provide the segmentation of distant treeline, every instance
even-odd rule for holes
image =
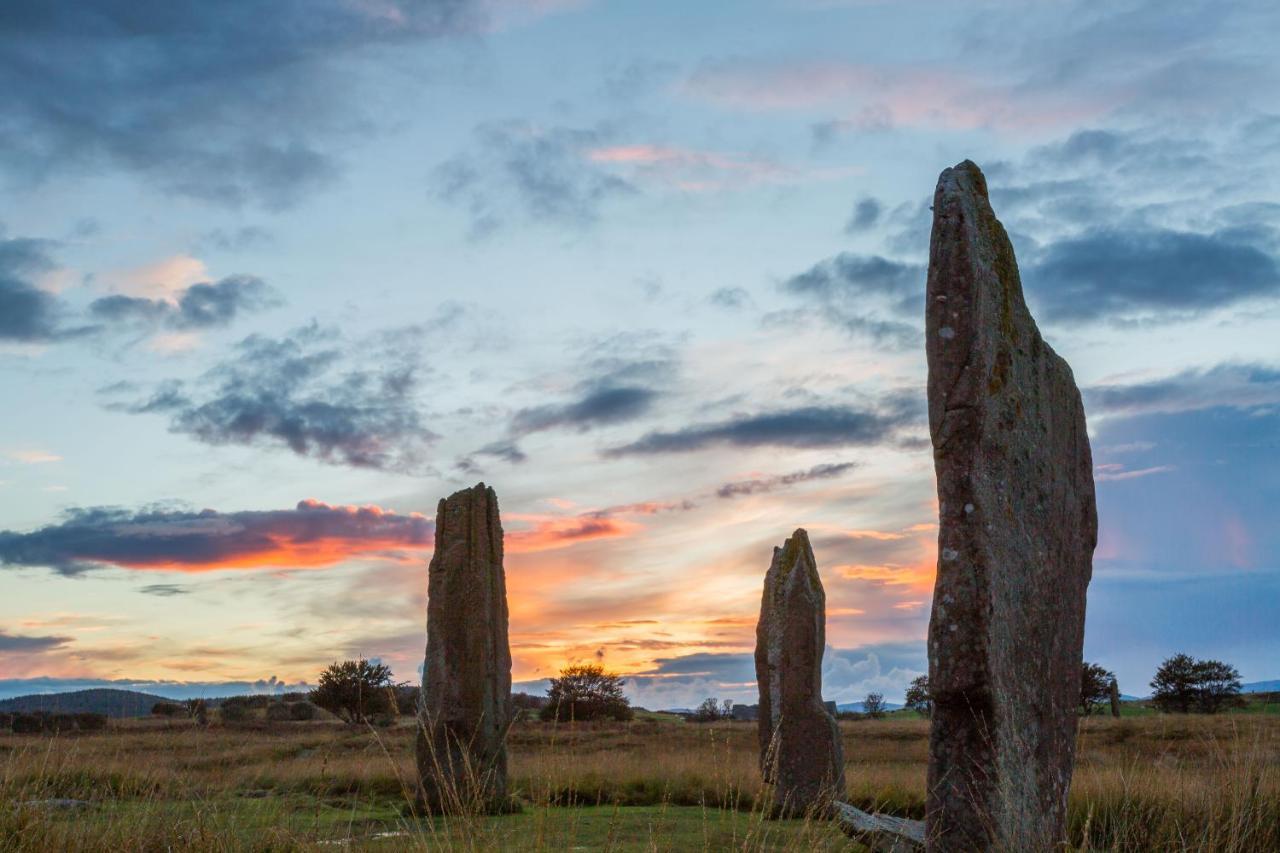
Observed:
[[[10,730],[16,734],[50,734],[74,732],[96,731],[105,729],[109,720],[106,714],[88,712],[66,713],[39,711],[32,712],[0,713],[0,730]]]

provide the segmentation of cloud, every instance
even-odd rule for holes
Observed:
[[[708,298],[711,303],[725,309],[736,310],[746,307],[751,303],[751,297],[749,291],[741,287],[722,287],[713,292]]]
[[[210,3],[194,0],[139,4],[130,0],[107,0],[70,6],[20,0],[6,9],[6,59],[0,63],[0,90],[10,93],[0,125],[0,158],[15,179],[34,181],[51,174],[110,169],[132,173],[169,192],[227,205],[253,203],[280,209],[336,179],[340,167],[325,145],[328,137],[368,133],[368,123],[356,112],[359,77],[345,60],[366,47],[418,42],[482,27],[482,9],[470,0],[360,2]]]
[[[590,162],[625,170],[632,184],[652,184],[685,192],[716,192],[763,185],[780,185],[860,173],[862,169],[855,167],[820,169],[791,167],[770,158],[647,143],[633,143],[602,146],[588,150],[585,155]]]
[[[43,464],[61,461],[62,457],[56,454],[46,451],[40,450],[20,450],[8,452],[6,455],[15,461],[25,464]]]
[[[0,561],[7,565],[47,567],[69,576],[98,566],[190,572],[255,568],[312,568],[332,565],[350,559],[394,556],[400,550],[420,552],[433,546],[433,523],[422,514],[399,514],[373,506],[331,505],[309,499],[288,510],[221,512],[209,509],[197,511],[156,509],[133,511],[117,508],[78,508],[68,511],[63,521],[26,533],[0,531]],[[174,594],[165,584],[147,589],[152,594]]]
[[[40,653],[56,649],[70,642],[73,638],[61,636],[28,636],[10,635],[0,629],[0,652],[11,654]]]
[[[723,499],[732,499],[740,496],[771,492],[797,484],[817,480],[835,478],[841,476],[856,467],[856,463],[830,463],[817,465],[809,469],[785,474],[724,483],[716,491],[717,496]]]
[[[857,202],[851,215],[844,228],[845,234],[853,234],[868,230],[878,223],[883,211],[883,206],[876,198],[868,197]]]
[[[1107,482],[1131,480],[1168,472],[1176,470],[1175,466],[1167,465],[1162,465],[1139,469],[1127,469],[1125,465],[1118,463],[1106,463],[1095,466],[1094,480],[1100,482]]]
[[[635,419],[649,411],[658,393],[650,389],[636,386],[604,386],[589,389],[577,400],[562,405],[547,405],[520,410],[512,418],[512,430],[519,435],[564,426],[586,431],[596,426],[620,423]]]
[[[35,343],[51,341],[62,336],[64,332],[60,326],[64,310],[57,297],[37,286],[33,279],[57,268],[49,253],[54,244],[47,240],[16,238],[6,240],[0,230],[0,340]]]
[[[159,597],[171,597],[189,594],[191,593],[190,587],[176,584],[150,584],[139,588],[138,592]]]
[[[1154,413],[1178,413],[1224,406],[1243,409],[1280,405],[1280,369],[1260,364],[1225,363],[1213,367],[1190,369],[1174,375],[1142,382],[1098,384],[1086,388],[1083,394],[1090,411],[1108,415],[1131,416]]]
[[[471,218],[471,235],[477,239],[487,236],[517,216],[531,222],[548,222],[579,227],[590,225],[599,218],[601,208],[608,200],[637,192],[631,184],[589,159],[588,152],[606,142],[610,132],[604,128],[541,127],[522,120],[480,123],[473,132],[475,144],[466,151],[440,164],[434,172],[434,192],[440,200],[463,207]]]
[[[722,421],[696,424],[676,430],[650,432],[634,442],[608,449],[604,454],[609,457],[688,452],[714,446],[816,448],[877,445],[890,441],[901,428],[918,423],[921,413],[920,401],[903,398],[886,401],[880,408],[856,408],[848,406],[811,406],[733,417]]]
[[[90,303],[89,312],[96,319],[110,323],[162,326],[179,330],[194,330],[229,326],[239,314],[278,304],[266,284],[254,276],[236,275],[213,282],[196,283],[178,292],[174,301],[122,295],[114,295],[100,298]]]
[[[537,520],[531,528],[506,532],[504,548],[511,553],[531,553],[568,547],[586,541],[630,536],[640,529],[640,525],[628,521],[591,514],[567,518],[546,518]]]
[[[783,291],[812,303],[820,309],[822,318],[851,334],[868,336],[879,343],[904,348],[918,345],[921,335],[920,321],[923,316],[924,268],[917,264],[898,261],[877,255],[863,255],[845,252],[825,260],[782,282]],[[766,322],[780,322],[783,316],[766,317]]]
[[[1093,231],[1049,244],[1023,272],[1038,315],[1063,324],[1097,321],[1165,320],[1196,316],[1209,310],[1259,298],[1280,296],[1280,267],[1272,255],[1229,234],[1205,234],[1158,229],[1132,229],[1112,228]]]
[[[201,235],[201,243],[224,252],[245,252],[270,247],[275,241],[275,236],[271,231],[260,226],[243,226],[230,230],[218,228]]]
[[[112,403],[107,407],[132,413],[168,413],[171,430],[211,445],[283,446],[298,455],[333,464],[407,472],[418,469],[426,446],[437,437],[425,426],[415,400],[420,368],[414,335],[384,335],[345,350],[339,334],[312,324],[278,339],[253,334],[237,344],[234,356],[211,369],[195,383],[162,382],[149,398],[129,403]],[[371,367],[353,366],[357,351],[374,362]]]

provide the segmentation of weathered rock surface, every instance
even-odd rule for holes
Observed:
[[[505,740],[511,717],[511,660],[508,639],[508,615],[503,564],[503,535],[495,492],[481,483],[440,501],[437,511],[434,554],[429,567],[427,642],[419,714],[417,756],[422,804],[433,813],[488,812],[507,810],[507,757]]]
[[[1043,340],[1025,304],[1011,242],[991,209],[984,176],[974,163],[966,161],[941,173],[935,194],[926,308],[929,414],[940,505],[939,558],[929,633],[930,688],[934,698],[926,832],[932,850],[1051,850],[1063,838],[1066,797],[1072,774],[1086,597],[1097,530],[1091,457],[1081,399],[1069,367]]]
[[[1111,715],[1115,718],[1121,717],[1121,700],[1117,679],[1112,679],[1110,683],[1109,698]]]
[[[775,785],[775,801],[784,815],[827,810],[833,797],[843,797],[845,788],[843,755],[837,723],[824,706],[821,689],[821,668],[825,642],[825,596],[806,531],[799,528],[781,548],[776,548],[765,579],[757,635],[755,662],[760,698],[758,724],[763,779]]]

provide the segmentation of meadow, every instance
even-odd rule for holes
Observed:
[[[261,720],[199,728],[188,720],[118,720],[105,732],[53,736],[0,734],[0,850],[531,850],[845,850],[859,848],[822,820],[765,820],[767,794],[758,782],[755,724],[727,722],[701,725],[662,715],[641,714],[634,722],[566,725],[518,722],[510,734],[511,780],[525,807],[520,814],[486,818],[426,819],[412,814],[414,726],[406,719],[389,728],[349,727],[337,722],[273,723]],[[1070,845],[1078,850],[1280,850],[1280,715],[1232,714],[1211,717],[1160,715],[1084,719],[1070,806]],[[923,817],[928,740],[928,721],[895,714],[883,720],[842,721],[850,802],[865,809],[918,818]]]

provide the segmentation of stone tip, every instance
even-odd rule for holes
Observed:
[[[955,191],[971,190],[976,192],[984,198],[988,198],[988,191],[985,176],[979,166],[971,160],[965,159],[954,166],[944,170],[939,177],[939,188]]]

